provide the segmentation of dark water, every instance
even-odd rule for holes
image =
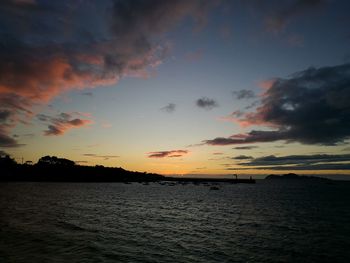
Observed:
[[[262,181],[254,185],[220,185],[220,190],[214,191],[207,186],[183,185],[170,186],[154,184],[146,185],[138,184],[98,183],[0,183],[0,262],[195,262],[350,262],[350,184],[342,182],[331,184],[320,182],[272,182]]]

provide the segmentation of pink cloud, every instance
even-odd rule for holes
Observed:
[[[7,137],[12,127],[22,121],[28,121],[33,114],[35,106],[46,104],[59,95],[66,92],[116,84],[122,78],[128,76],[146,78],[150,77],[150,70],[160,65],[168,52],[168,46],[154,41],[155,37],[174,27],[177,23],[186,17],[192,17],[198,24],[202,24],[212,4],[196,1],[145,1],[141,2],[111,1],[107,10],[104,1],[84,5],[80,2],[63,6],[66,8],[58,8],[49,1],[44,9],[34,0],[14,0],[8,4],[12,7],[7,10],[8,26],[14,26],[1,42],[5,43],[0,51],[0,100],[5,102],[0,105],[0,110],[11,110],[13,113],[6,123],[0,123],[0,128]],[[51,127],[45,134],[63,134],[66,130],[87,125],[89,120],[77,121],[70,120]],[[29,24],[40,25],[45,24],[49,12],[55,12],[55,17],[43,32],[37,32],[33,27],[17,26],[22,20]],[[87,19],[93,19],[97,24],[96,28],[83,28]],[[80,34],[85,30],[91,34],[87,37]],[[67,16],[75,16],[76,19],[67,19]],[[0,146],[8,145],[4,144],[0,142]],[[20,9],[20,18],[18,14]]]
[[[267,79],[269,80],[264,80],[259,82],[258,85],[260,87],[264,89],[264,90],[268,90],[269,89],[273,86],[276,81],[276,79]]]
[[[261,117],[265,109],[263,108],[258,107],[256,112],[248,112],[236,111],[232,112],[229,116],[223,117],[222,116],[219,120],[228,122],[232,122],[238,124],[240,127],[245,128],[255,125],[265,125],[269,126],[269,122],[263,121],[265,120]],[[272,123],[270,126],[273,126]]]
[[[44,135],[49,136],[53,135],[56,136],[63,135],[69,130],[74,128],[78,128],[86,126],[92,123],[92,121],[88,119],[83,119],[75,117],[75,116],[80,114],[75,113],[71,114],[67,113],[62,113],[55,117],[52,117],[47,115],[41,114],[37,116],[39,120],[44,121],[42,122],[48,123],[48,129],[44,131]]]

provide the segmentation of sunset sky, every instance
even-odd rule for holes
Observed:
[[[332,0],[241,1],[159,0],[60,0],[1,0],[0,6],[0,155],[9,154],[19,162],[30,160],[35,163],[43,155],[53,155],[70,159],[82,165],[101,165],[172,175],[264,174],[294,172],[305,174],[350,174],[350,1]]]

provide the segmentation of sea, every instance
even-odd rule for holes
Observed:
[[[350,262],[350,183],[341,181],[287,180],[258,180],[256,184],[229,184],[221,183],[217,185],[218,190],[213,190],[209,184],[196,184],[152,183],[147,184],[137,183],[38,183],[26,182],[0,183],[0,262],[131,262],[327,262]]]

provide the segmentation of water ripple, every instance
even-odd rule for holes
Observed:
[[[210,191],[207,186],[164,186],[156,184],[145,185],[133,183],[129,185],[114,183],[110,184],[96,183],[81,184],[29,183],[0,184],[0,262],[350,262],[349,248],[350,243],[350,183],[325,184],[275,183],[260,182],[255,185],[220,185],[220,191]]]

